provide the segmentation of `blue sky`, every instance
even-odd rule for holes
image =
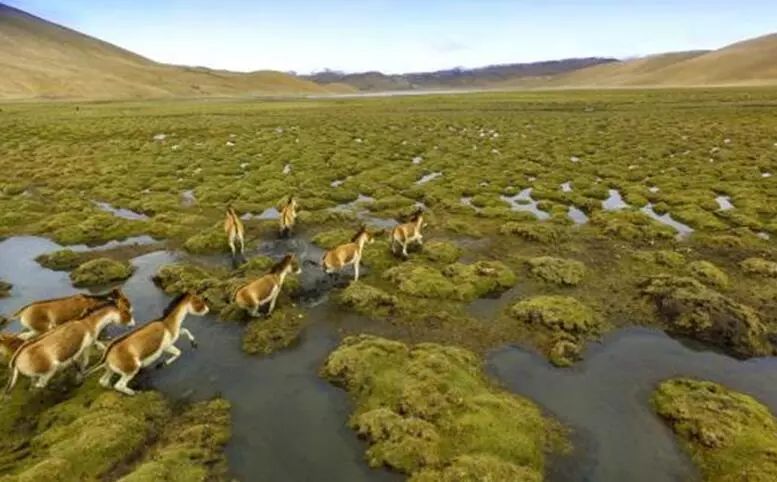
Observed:
[[[379,70],[390,73],[433,70],[458,66],[471,67],[499,63],[522,62],[586,56],[612,56],[622,58],[669,51],[717,48],[736,41],[777,31],[777,8],[774,1],[736,0],[725,1],[609,0],[552,1],[530,0],[285,0],[266,1],[228,0],[0,0],[26,11],[118,45],[158,61],[243,71],[269,69],[306,73],[327,68],[349,71]]]

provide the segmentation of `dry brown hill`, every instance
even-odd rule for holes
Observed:
[[[327,88],[292,75],[273,71],[242,73],[176,66],[158,63],[113,45],[47,21],[0,3],[0,98],[138,98],[206,96],[307,94],[320,94],[330,92]]]
[[[703,51],[670,53],[629,60],[587,68],[561,75],[549,80],[548,84],[555,86],[674,86],[751,85],[777,84],[777,33],[741,42],[713,51]]]

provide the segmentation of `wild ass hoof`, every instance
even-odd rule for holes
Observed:
[[[193,349],[197,349],[199,346],[197,342],[193,340],[191,341],[190,342],[191,346]]]

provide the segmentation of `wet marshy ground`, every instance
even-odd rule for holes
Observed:
[[[318,369],[326,356],[338,344],[338,326],[370,323],[355,315],[342,312],[332,305],[314,298],[305,312],[309,325],[298,346],[265,359],[248,356],[240,349],[241,327],[234,323],[221,322],[213,316],[187,318],[185,322],[199,342],[197,350],[181,342],[183,354],[177,362],[161,370],[149,369],[137,378],[141,386],[157,389],[175,399],[196,401],[221,395],[232,403],[233,436],[227,448],[230,467],[234,475],[242,480],[308,480],[312,474],[324,480],[400,480],[400,476],[381,470],[371,470],[363,461],[364,446],[345,424],[351,408],[346,393],[332,386],[318,376]],[[39,266],[34,257],[62,248],[55,243],[38,237],[16,237],[0,242],[0,276],[15,284],[11,297],[0,300],[0,312],[11,313],[30,301],[68,295],[77,291],[69,284],[68,273],[52,271]],[[151,277],[162,265],[180,260],[182,256],[165,250],[132,259],[136,272],[122,287],[133,303],[135,318],[141,323],[158,317],[170,300],[151,282]],[[262,251],[267,254],[290,247],[285,245],[264,245]],[[9,329],[19,329],[14,322]],[[228,257],[223,257],[222,262],[229,263]]]
[[[174,399],[192,401],[222,396],[232,403],[233,435],[227,449],[231,472],[240,480],[309,480],[312,475],[323,480],[401,480],[401,476],[385,470],[371,470],[363,460],[364,445],[345,424],[351,410],[347,394],[318,377],[318,370],[326,356],[339,344],[341,328],[370,331],[375,322],[343,310],[328,300],[326,279],[317,269],[307,268],[301,278],[303,297],[298,301],[305,313],[307,326],[298,345],[267,358],[250,357],[240,350],[241,326],[218,320],[213,316],[188,318],[185,323],[199,340],[199,348],[193,350],[184,340],[179,343],[184,354],[174,365],[158,370],[148,369],[137,380],[142,387],[157,389]],[[549,479],[555,481],[579,480],[603,482],[697,480],[697,472],[668,429],[651,410],[648,401],[658,381],[681,374],[716,381],[754,396],[777,411],[777,359],[739,360],[675,340],[654,329],[628,328],[609,334],[600,344],[590,344],[583,361],[571,368],[555,368],[534,352],[510,346],[492,352],[488,358],[489,372],[511,391],[528,397],[572,428],[573,454],[553,459],[549,465]],[[0,277],[14,283],[12,297],[0,300],[0,312],[10,313],[32,300],[73,294],[67,273],[40,268],[34,257],[62,248],[55,243],[39,237],[16,237],[0,242]],[[169,300],[151,281],[151,276],[164,264],[184,260],[229,266],[229,256],[194,257],[169,251],[157,251],[132,259],[136,272],[123,286],[134,305],[138,322],[157,318]],[[288,239],[263,242],[246,256],[261,254],[277,257],[286,252],[295,252],[303,262],[319,258],[322,250],[302,239]],[[523,290],[519,285],[499,296],[475,301],[467,307],[471,315],[486,321],[496,316]]]

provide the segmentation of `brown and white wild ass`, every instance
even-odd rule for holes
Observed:
[[[283,206],[281,210],[279,219],[280,229],[280,236],[286,236],[290,235],[294,227],[297,215],[298,204],[294,196],[290,195],[287,201]]]
[[[233,259],[237,254],[236,242],[239,241],[240,253],[242,256],[244,249],[244,234],[245,232],[243,223],[234,209],[231,206],[227,208],[224,225],[224,229],[227,236],[229,245],[232,253]]]
[[[363,225],[357,233],[353,237],[350,242],[336,247],[326,252],[322,259],[322,266],[327,275],[340,270],[351,263],[354,267],[354,281],[358,281],[360,264],[362,258],[365,245],[374,242],[374,237],[368,232],[367,227]]]
[[[99,363],[91,372],[104,368],[104,373],[100,380],[100,384],[105,387],[110,387],[112,378],[115,373],[121,377],[112,388],[127,395],[134,395],[134,391],[127,386],[140,370],[154,363],[164,352],[171,355],[165,362],[166,366],[173,363],[182,353],[174,344],[182,333],[190,340],[193,347],[197,345],[190,331],[181,325],[188,314],[203,316],[210,310],[202,298],[192,293],[185,293],[173,299],[164,312],[162,318],[150,322],[112,341],[106,349]]]
[[[20,334],[23,339],[30,339],[57,326],[82,317],[88,312],[99,306],[109,302],[126,304],[131,307],[130,302],[120,289],[114,289],[108,293],[100,295],[94,295],[81,293],[67,297],[38,301],[27,305],[18,310],[12,317],[19,319],[21,324],[27,331]]]
[[[19,374],[35,379],[34,387],[43,388],[56,373],[74,363],[78,366],[79,374],[83,375],[89,360],[90,349],[94,345],[105,348],[98,339],[103,329],[111,323],[133,326],[134,322],[130,306],[120,300],[118,303],[109,302],[95,308],[84,317],[56,327],[34,339],[25,342],[16,351],[9,364],[11,372],[5,393],[9,393],[13,389]]]
[[[390,243],[392,252],[396,255],[396,249],[397,245],[402,246],[402,253],[404,257],[408,257],[407,249],[410,243],[415,242],[422,246],[423,242],[423,236],[421,230],[424,226],[423,210],[418,209],[413,215],[410,222],[398,225],[393,228],[390,234]]]
[[[269,304],[267,316],[271,315],[284,282],[289,273],[299,274],[301,270],[295,256],[291,254],[287,254],[282,260],[272,267],[269,273],[243,286],[236,291],[233,298],[236,304],[250,313],[254,317],[258,316],[260,307]]]

